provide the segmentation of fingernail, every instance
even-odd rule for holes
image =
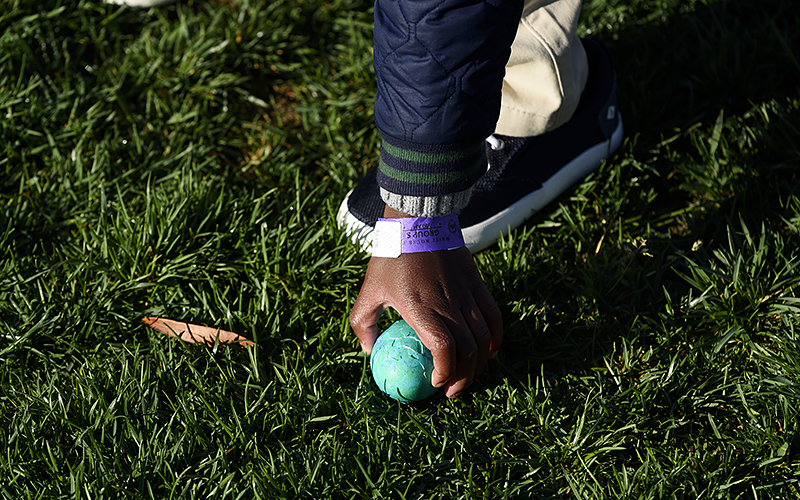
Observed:
[[[498,356],[499,350],[495,350],[495,351],[490,352],[489,359],[494,359]]]
[[[369,354],[369,352],[365,343],[364,342],[360,342],[360,346],[363,352]]]
[[[431,381],[432,385],[436,388],[440,388],[444,386],[447,381],[448,380],[441,380],[437,382],[433,382],[439,378],[439,377],[438,373],[434,370],[432,374]]]

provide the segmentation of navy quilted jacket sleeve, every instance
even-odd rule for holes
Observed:
[[[374,61],[378,85],[375,107],[375,120],[383,140],[378,175],[382,198],[392,207],[409,214],[430,216],[456,212],[466,205],[471,187],[486,169],[485,139],[493,132],[499,113],[504,70],[521,15],[523,0],[377,0],[375,6]]]

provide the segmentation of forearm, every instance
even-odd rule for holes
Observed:
[[[383,139],[378,179],[383,200],[395,209],[417,216],[435,216],[458,211],[468,203],[471,186],[486,170],[484,139],[492,133],[499,114],[503,75],[517,27],[522,6],[522,0],[502,0],[493,3],[458,0],[377,0],[375,8],[375,68],[379,87],[375,103],[375,119]]]

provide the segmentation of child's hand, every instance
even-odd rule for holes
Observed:
[[[388,307],[394,308],[418,334],[422,342],[430,349],[434,359],[433,386],[444,386],[447,397],[454,397],[463,391],[483,370],[488,359],[495,356],[501,345],[503,333],[501,312],[481,279],[468,248],[404,254],[397,258],[371,258],[364,282],[350,316],[350,324],[361,342],[362,349],[369,354],[380,332],[377,323],[383,311]]]

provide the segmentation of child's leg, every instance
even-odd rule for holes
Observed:
[[[495,131],[499,134],[520,137],[538,135],[550,131],[567,122],[575,111],[588,77],[588,66],[586,53],[576,33],[581,4],[581,0],[526,0],[522,16],[504,78],[501,114]]]

